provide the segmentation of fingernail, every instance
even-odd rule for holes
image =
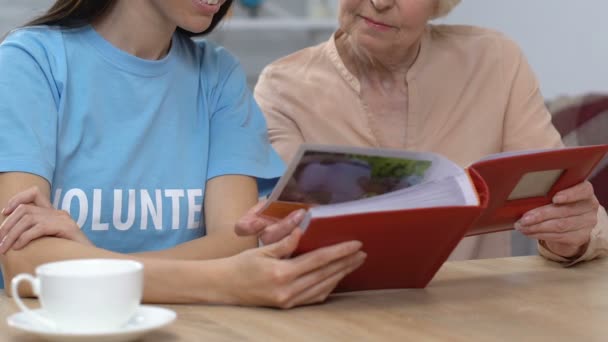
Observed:
[[[519,231],[520,230],[522,229],[522,225],[520,221],[516,221],[518,222],[515,222],[514,227],[514,229]]]
[[[562,203],[567,201],[567,196],[561,194],[557,194],[559,195],[554,196],[553,201],[555,203]]]
[[[253,224],[255,230],[256,228],[256,230],[264,228],[266,226],[264,222],[260,220],[255,220]]]
[[[521,222],[523,225],[527,225],[534,222],[536,219],[536,215],[534,214],[525,214],[523,218],[522,217]]]
[[[0,212],[0,214],[4,215],[5,211],[6,208],[3,208]]]
[[[517,222],[514,228],[523,234],[525,234],[529,233],[530,229],[528,226],[524,225],[519,222]]]
[[[298,223],[303,219],[305,214],[305,210],[301,209],[295,213],[293,217],[293,221],[296,223]]]

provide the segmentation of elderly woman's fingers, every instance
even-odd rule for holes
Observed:
[[[566,258],[579,257],[583,255],[586,251],[588,247],[588,242],[582,245],[567,243],[562,243],[549,240],[541,240],[544,246],[552,252],[558,255]]]
[[[550,219],[534,225],[526,226],[516,225],[515,228],[524,234],[529,236],[533,235],[546,233],[565,234],[583,229],[591,230],[597,223],[597,215],[594,213],[589,213],[581,215],[555,219]]]
[[[569,204],[555,205],[553,204],[537,208],[525,214],[516,224],[516,228],[533,226],[546,221],[579,216],[589,213],[596,214],[598,207],[593,199],[587,199],[589,200],[580,201]]]
[[[545,233],[529,235],[529,237],[545,242],[551,251],[562,256],[568,257],[576,253],[581,247],[589,244],[591,231],[587,229],[576,230],[568,234],[552,233]]]
[[[593,187],[590,182],[586,181],[567,189],[561,191],[556,194],[553,198],[553,203],[558,204],[574,203],[575,202],[594,199],[597,203],[597,199],[595,198],[594,191]]]

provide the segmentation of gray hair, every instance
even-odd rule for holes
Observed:
[[[432,19],[439,18],[445,16],[451,12],[461,1],[462,0],[438,0],[438,3],[436,12],[433,16]]]

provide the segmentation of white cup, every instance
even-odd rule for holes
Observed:
[[[54,330],[84,332],[107,331],[120,328],[134,315],[140,304],[143,291],[143,265],[138,262],[128,260],[98,259],[85,259],[57,262],[44,264],[36,268],[36,278],[28,274],[20,274],[12,279],[12,295],[18,307],[32,319]],[[41,315],[25,306],[18,294],[18,286],[23,280],[31,283],[34,294],[38,296],[45,316]]]

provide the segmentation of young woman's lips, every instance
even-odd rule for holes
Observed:
[[[203,14],[201,15],[212,16],[214,15],[219,11],[220,7],[221,1],[218,1],[218,3],[213,5],[209,4],[204,0],[192,0],[195,6],[199,13]]]
[[[377,30],[382,31],[388,31],[393,29],[395,27],[379,22],[375,21],[367,17],[361,16],[361,17],[368,26]]]

